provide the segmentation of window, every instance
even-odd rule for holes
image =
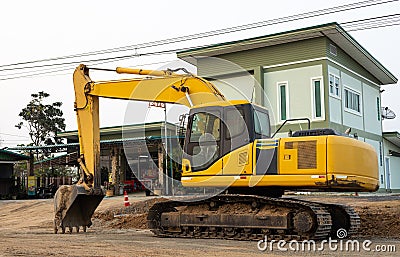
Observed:
[[[254,113],[254,124],[255,128],[256,138],[270,137],[270,130],[269,121],[269,117],[267,113],[261,112],[257,110],[255,110]]]
[[[312,80],[313,94],[313,102],[314,118],[322,118],[322,110],[323,112],[322,105],[323,105],[322,100],[323,95],[322,92],[321,79],[314,79]]]
[[[226,138],[229,139],[236,137],[240,135],[245,131],[246,125],[244,117],[244,113],[243,109],[228,109],[226,112],[225,122],[226,124]]]
[[[218,141],[220,138],[220,119],[214,115],[209,113],[196,113],[193,117],[191,132],[190,138],[190,142],[211,141]]]
[[[340,97],[340,81],[339,77],[336,77],[335,75],[335,84],[334,82],[335,90],[335,95],[339,97]]]
[[[376,98],[377,102],[376,100],[377,106],[377,118],[379,122],[381,119],[381,113],[380,102],[380,98],[378,97]]]
[[[360,94],[356,92],[346,88],[344,90],[345,98],[344,96],[345,107],[346,109],[354,111],[358,113],[361,113],[360,98]]]
[[[220,136],[220,118],[217,117],[217,115],[209,112],[200,112],[194,114],[191,120],[191,126],[189,144],[187,151],[187,154],[191,156],[192,170],[194,171],[198,171],[206,168],[214,162],[218,158],[220,150],[219,144]]]
[[[332,74],[329,74],[329,89],[330,95],[341,98],[340,97],[340,78]]]
[[[282,122],[288,118],[288,87],[287,82],[283,82],[285,83],[278,83],[278,88],[279,92],[278,97],[279,95],[279,117]]]

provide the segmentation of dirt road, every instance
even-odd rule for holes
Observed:
[[[110,220],[101,219],[100,214],[114,210],[117,215],[123,204],[123,200],[120,196],[103,200],[97,212],[98,218],[94,220],[94,224],[86,233],[60,234],[54,235],[52,230],[53,208],[52,200],[0,201],[0,256],[231,256],[349,256],[400,256],[400,237],[389,231],[398,229],[400,220],[399,197],[385,197],[371,198],[361,197],[357,198],[351,197],[305,197],[312,200],[320,200],[347,203],[356,207],[364,220],[369,216],[374,222],[368,222],[368,226],[363,227],[363,234],[359,238],[361,243],[367,239],[372,241],[371,250],[375,250],[375,245],[395,245],[397,252],[380,253],[376,252],[368,252],[362,249],[358,252],[349,252],[337,250],[332,252],[326,244],[323,251],[291,251],[289,245],[283,246],[289,251],[280,251],[275,244],[273,250],[260,251],[257,247],[257,242],[217,240],[154,238],[149,230],[129,228],[130,220],[123,217]],[[143,200],[148,198],[140,196],[133,197],[129,197],[133,206],[138,202],[143,210]],[[386,236],[380,232],[390,229]],[[133,227],[138,227],[137,223],[132,223]],[[375,223],[378,228],[370,225]],[[121,229],[113,227],[126,227]]]

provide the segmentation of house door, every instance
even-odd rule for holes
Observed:
[[[391,190],[391,185],[390,181],[391,183],[390,172],[390,159],[389,157],[385,157],[385,175],[386,181],[385,179],[386,183],[386,190]]]

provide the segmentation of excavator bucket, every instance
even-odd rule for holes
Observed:
[[[54,226],[54,232],[57,233],[59,228],[63,234],[68,227],[70,234],[75,226],[77,232],[79,232],[81,226],[85,233],[86,228],[91,226],[91,218],[95,210],[102,200],[104,196],[103,194],[90,194],[86,191],[84,187],[79,185],[73,185],[71,186],[61,186],[57,191],[54,198],[54,209],[55,213]]]

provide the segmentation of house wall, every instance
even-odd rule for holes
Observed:
[[[13,163],[0,163],[0,196],[3,195],[8,195],[10,192],[10,188],[13,184],[13,179],[11,178],[13,173]]]
[[[359,80],[348,74],[344,72],[341,72],[342,89],[341,90],[341,103],[343,112],[343,125],[361,130],[364,130],[364,124],[363,117],[364,113],[362,109],[363,108],[362,103],[363,96],[362,93],[362,84]],[[346,88],[360,95],[361,99],[360,103],[361,107],[360,114],[357,113],[349,109],[345,108],[345,99],[344,101],[345,93],[344,94]]]
[[[347,67],[351,67],[351,70],[363,77],[377,84],[379,84],[379,81],[358,62],[355,60],[339,47],[336,46],[332,41],[327,38],[326,41],[326,51],[325,55],[333,62],[341,64],[346,66]],[[337,51],[336,55],[332,54],[330,50],[331,45],[335,46]]]
[[[8,179],[12,177],[13,171],[13,163],[0,163],[0,179]]]
[[[268,72],[264,73],[264,88],[265,92],[268,97],[267,100],[272,108],[272,112],[275,122],[271,123],[273,125],[281,124],[283,122],[280,118],[280,108],[279,89],[279,85],[285,84],[287,88],[287,99],[288,103],[287,108],[287,119],[294,118],[302,118],[306,117],[315,120],[313,112],[313,107],[314,99],[313,101],[312,79],[319,78],[322,80],[323,73],[322,69],[322,65],[315,65],[298,68],[288,69],[277,71]],[[322,107],[323,118],[316,120],[324,120],[325,112],[324,105]]]
[[[379,88],[370,86],[366,83],[363,83],[363,105],[365,116],[364,114],[365,131],[371,133],[378,135],[382,135],[382,129],[381,110],[380,112],[381,104],[381,98]]]
[[[227,76],[215,77],[215,79],[211,79],[212,83],[215,85],[228,100],[241,100],[246,99],[250,101],[253,97],[254,93],[254,87],[258,87],[257,82],[254,78],[250,73],[245,74],[241,73],[237,74],[231,74]]]
[[[260,83],[260,87],[265,93],[266,97],[262,98],[257,90],[251,90],[255,83],[244,83],[242,90],[247,97],[267,107],[270,111],[272,130],[276,129],[284,121],[280,118],[279,87],[280,82],[287,84],[287,115],[286,119],[307,117],[311,119],[313,128],[329,127],[343,133],[348,128],[352,129],[352,134],[357,133],[359,139],[368,143],[374,147],[378,157],[380,177],[385,178],[382,136],[382,125],[380,115],[380,105],[381,101],[379,81],[359,63],[351,57],[344,51],[327,38],[322,37],[255,49],[239,51],[216,56],[225,61],[217,61],[210,58],[198,59],[198,75],[203,76],[227,74],[234,72],[245,71],[254,72],[255,80]],[[314,111],[315,100],[312,87],[312,79],[321,79],[322,91],[322,116],[317,118]],[[359,96],[359,111],[346,107],[346,91]],[[286,137],[289,129],[293,131],[307,128],[305,123],[287,125],[276,137]],[[339,90],[338,95],[330,94],[329,75],[339,78]],[[239,78],[233,76],[226,80],[237,84],[241,83]],[[257,72],[260,67],[262,71],[260,77]],[[331,50],[332,46],[337,50],[334,54]],[[397,166],[397,159],[392,162]],[[384,180],[380,186],[385,187]],[[228,63],[233,62],[236,66]]]
[[[388,141],[384,139],[384,162],[385,166],[389,168],[385,170],[384,183],[384,187],[380,187],[390,191],[388,190],[393,191],[400,192],[400,157],[389,155],[389,150],[391,150],[400,153],[400,148]]]
[[[313,65],[306,64],[298,65],[290,65],[286,67],[278,69],[270,68],[264,69],[262,80],[263,84],[260,92],[260,86],[256,80],[249,74],[238,73],[221,75],[215,75],[212,81],[228,100],[246,99],[265,106],[269,110],[272,128],[275,129],[284,122],[280,119],[280,104],[278,91],[280,83],[285,83],[287,94],[287,119],[292,118],[310,118],[316,125],[313,127],[326,127],[325,119],[326,115],[324,96],[325,88],[323,76],[323,67],[322,62],[312,62]],[[314,109],[315,99],[313,88],[313,80],[318,79],[321,83],[321,117],[316,118]],[[288,125],[277,136],[286,136],[289,129],[296,130],[305,129],[306,123],[302,122],[301,124]],[[259,94],[263,94],[262,99]]]
[[[379,87],[348,71],[336,67],[332,65],[328,65],[328,72],[326,82],[329,84],[329,76],[332,75],[340,79],[340,92],[339,96],[332,94],[329,90],[329,85],[327,88],[329,92],[329,112],[330,122],[343,125],[343,126],[373,134],[380,137],[382,134],[382,128],[380,114],[380,104],[381,100],[380,96]],[[354,111],[345,107],[345,88],[360,95],[360,114]],[[362,136],[366,136],[364,132]]]
[[[385,176],[384,172],[383,153],[382,151],[383,147],[382,143],[383,142],[366,138],[365,137],[364,141],[374,147],[375,150],[377,154],[378,160],[378,168],[379,174],[380,188],[385,188],[384,186],[384,182],[381,178]]]
[[[328,84],[326,88],[329,101],[329,127],[337,130],[343,132],[348,128],[352,129],[352,134],[357,133],[359,139],[373,146],[377,154],[380,182],[380,187],[385,189],[385,183],[383,178],[385,178],[384,161],[382,149],[382,127],[380,115],[380,96],[379,87],[371,81],[343,65],[328,61],[327,66],[326,83]],[[360,99],[360,113],[345,107],[345,90],[348,90],[359,95]],[[339,78],[339,95],[331,92],[329,86],[329,76],[333,76]]]
[[[249,50],[240,51],[216,56],[216,58],[199,58],[197,63],[198,75],[203,76],[216,75],[232,73],[232,66],[236,65],[242,69],[247,71],[252,70],[256,67],[261,66],[271,66],[280,65],[284,63],[296,62],[318,58],[326,56],[326,39],[322,37],[318,38],[310,39],[266,47]],[[229,62],[218,61],[214,59],[218,58]]]

